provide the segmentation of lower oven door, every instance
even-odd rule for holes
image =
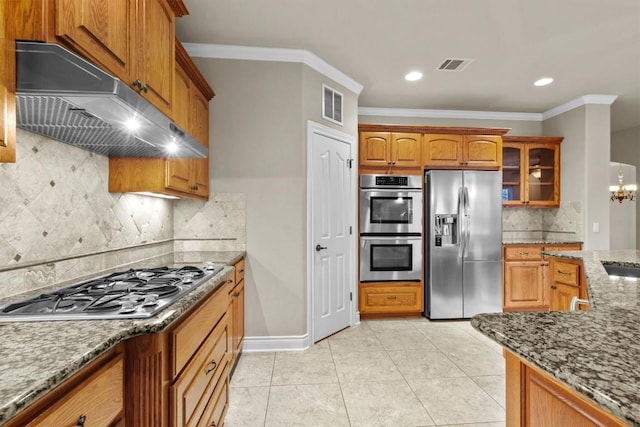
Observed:
[[[361,236],[360,257],[360,281],[420,281],[422,277],[421,236]]]

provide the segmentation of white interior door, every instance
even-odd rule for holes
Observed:
[[[328,132],[322,132],[310,128],[311,149],[310,158],[310,217],[311,231],[310,235],[311,269],[311,305],[312,339],[316,342],[350,325],[353,302],[351,296],[353,285],[354,258],[352,254],[354,203],[355,197],[354,193],[353,172],[350,163],[354,146],[348,141],[343,140]]]

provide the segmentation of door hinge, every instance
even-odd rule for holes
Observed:
[[[354,159],[348,159],[347,162],[348,167],[351,169],[353,167],[353,163]]]
[[[350,301],[353,301],[353,297],[352,299],[353,296],[353,294],[351,291],[350,293]]]
[[[349,234],[352,235],[353,233],[353,226],[349,226]]]

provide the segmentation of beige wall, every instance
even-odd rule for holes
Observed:
[[[546,120],[543,124],[544,135],[561,135],[565,138],[561,146],[561,199],[582,202],[584,207],[584,248],[588,250],[609,249],[609,231],[608,178],[610,151],[610,105],[585,105]],[[593,225],[596,221],[599,225],[599,232],[593,233]]]
[[[359,123],[392,124],[411,124],[420,125],[453,126],[486,127],[510,128],[509,135],[531,135],[535,136],[542,135],[542,122],[538,121],[492,120],[464,119],[451,119],[435,118],[413,117],[372,116],[366,115],[362,115],[358,117]]]
[[[306,123],[309,119],[346,131],[346,127],[355,129],[357,100],[355,95],[303,65],[296,63],[195,58],[196,63],[207,80],[212,83],[216,96],[211,103],[210,126],[211,178],[212,192],[244,193],[246,197],[247,254],[246,275],[246,335],[251,337],[298,336],[307,334],[306,253]],[[323,81],[345,95],[345,128],[330,123],[321,119],[321,85]]]

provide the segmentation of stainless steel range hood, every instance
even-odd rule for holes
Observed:
[[[207,156],[208,149],[180,128],[140,95],[116,78],[106,73],[77,55],[56,44],[27,42],[16,42],[17,61],[17,121],[18,127],[48,136],[57,140],[110,157],[158,157],[203,158]],[[126,125],[133,117],[137,123],[136,129],[132,131]],[[169,151],[172,144],[175,151]]]

